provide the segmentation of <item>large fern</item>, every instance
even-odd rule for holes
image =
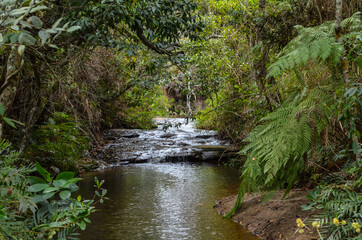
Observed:
[[[277,110],[262,119],[263,123],[256,127],[245,140],[248,144],[244,147],[240,153],[247,154],[247,159],[242,170],[242,181],[240,186],[236,204],[227,217],[232,216],[241,205],[245,194],[250,191],[263,190],[272,191],[287,187],[285,194],[289,192],[297,179],[299,174],[307,166],[305,160],[310,152],[311,146],[317,142],[321,133],[328,122],[328,119],[331,114],[327,107],[333,100],[333,94],[332,87],[327,86],[325,87],[317,87],[310,91],[305,89],[299,93],[294,94]]]
[[[268,69],[268,77],[281,75],[282,71],[293,69],[298,66],[306,64],[310,60],[327,63],[333,66],[338,64],[343,53],[344,49],[335,39],[334,21],[329,21],[319,26],[306,28],[299,25],[295,26],[298,32],[298,36],[288,43],[288,44],[280,53],[277,61],[270,65]],[[361,12],[356,12],[351,18],[345,19],[342,23],[342,25],[349,33],[361,31],[362,27],[361,20]],[[343,37],[347,38],[349,35],[347,34]]]

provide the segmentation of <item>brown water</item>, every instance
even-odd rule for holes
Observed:
[[[231,168],[219,167],[211,164],[169,163],[148,163],[144,164],[129,165],[86,174],[80,185],[80,192],[83,197],[91,197],[93,192],[93,176],[106,180],[105,186],[108,190],[109,199],[102,205],[96,206],[100,210],[91,216],[92,224],[87,225],[86,231],[81,232],[80,239],[84,240],[101,239],[140,240],[149,239],[156,240],[160,239],[205,240],[228,239],[233,240],[237,239],[248,240],[257,239],[231,220],[222,219],[213,208],[217,199],[236,193],[239,182],[237,171]]]

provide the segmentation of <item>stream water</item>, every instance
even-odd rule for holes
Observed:
[[[97,206],[98,211],[91,215],[92,224],[87,225],[86,231],[81,231],[80,239],[84,240],[101,239],[139,240],[154,239],[181,239],[199,240],[228,239],[232,240],[237,239],[248,240],[257,239],[233,221],[223,219],[213,208],[217,199],[236,193],[239,183],[237,169],[221,167],[211,163],[201,162],[194,163],[186,162],[171,163],[163,161],[155,151],[158,161],[149,161],[148,163],[123,165],[85,174],[81,183],[79,193],[84,197],[91,198],[94,192],[93,185],[94,176],[105,180],[105,187],[108,191],[109,200]],[[182,129],[168,131],[182,131],[184,136],[190,141],[194,138],[188,134],[196,130],[190,127],[188,132]],[[176,155],[180,155],[180,149],[173,144]],[[185,142],[187,139],[181,139],[176,136],[174,141]],[[218,144],[213,136],[211,143],[214,147]],[[188,143],[194,147],[195,143]],[[166,153],[168,149],[162,148]]]

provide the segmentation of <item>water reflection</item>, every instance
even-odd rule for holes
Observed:
[[[242,239],[246,240],[256,239],[246,232],[235,223],[230,220],[223,220],[212,208],[216,199],[235,193],[239,183],[238,176],[235,169],[229,169],[207,164],[193,164],[182,163],[178,164],[150,164],[130,165],[106,170],[102,172],[87,174],[80,186],[80,193],[85,197],[91,197],[93,190],[93,178],[96,174],[100,179],[106,179],[105,187],[108,191],[110,200],[98,206],[100,211],[95,213],[91,218],[92,224],[87,226],[86,231],[82,232],[80,238],[89,240],[94,239],[176,239]]]

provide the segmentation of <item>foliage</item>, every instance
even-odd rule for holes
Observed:
[[[35,130],[34,137],[35,135],[35,141],[29,148],[26,153],[26,157],[38,161],[43,164],[49,166],[53,166],[63,170],[75,169],[76,165],[79,164],[79,160],[84,157],[84,152],[90,147],[88,138],[84,133],[78,123],[68,115],[62,112],[56,112],[49,120],[47,124],[42,126]]]
[[[47,28],[41,18],[38,17],[48,8],[46,2],[37,0],[25,1],[16,1],[10,0],[8,1],[4,1],[0,6],[1,21],[2,29],[0,33],[0,46],[11,47],[17,47],[18,54],[22,56],[27,46],[28,47],[41,46],[57,48],[53,43],[57,37],[63,33],[71,33],[81,28],[77,26],[70,27],[69,23],[61,24],[62,18],[58,19],[50,28]]]
[[[247,144],[240,153],[246,154],[247,159],[242,169],[242,179],[236,203],[234,207],[226,217],[230,217],[242,203],[245,193],[252,191],[272,191],[286,188],[285,197],[300,178],[309,172],[318,171],[314,166],[324,166],[324,170],[331,167],[321,160],[329,154],[334,155],[326,152],[341,149],[337,144],[341,144],[346,136],[336,137],[338,130],[329,135],[329,130],[337,118],[337,113],[345,115],[349,122],[344,126],[350,130],[349,137],[359,132],[355,128],[354,119],[359,119],[357,110],[359,98],[359,90],[355,87],[343,90],[340,58],[344,53],[344,49],[336,39],[334,35],[334,23],[326,22],[319,26],[306,28],[297,25],[299,35],[289,42],[276,58],[275,62],[270,65],[268,69],[269,73],[266,78],[280,77],[283,82],[281,86],[287,86],[282,93],[288,96],[282,105],[262,119],[259,125],[255,127],[245,140]],[[359,12],[342,22],[347,35],[360,27]],[[352,148],[356,156],[361,151],[358,141],[353,140]],[[336,144],[335,148],[328,146],[330,142],[329,138],[334,138]],[[291,78],[300,84],[292,86],[287,83]],[[319,74],[316,79],[310,78],[315,71]],[[335,98],[340,102],[339,107],[335,107]],[[347,160],[342,160],[334,165],[342,164]],[[294,76],[287,70],[293,70]],[[313,68],[306,69],[307,65]],[[340,96],[345,92],[344,98]],[[349,156],[354,155],[348,152]],[[339,116],[339,120],[344,118]],[[349,145],[346,149],[350,149]]]
[[[308,222],[316,221],[321,227],[319,232],[322,239],[359,239],[360,235],[357,229],[360,227],[355,227],[352,223],[362,223],[362,195],[359,190],[362,186],[362,182],[360,177],[362,173],[362,161],[357,162],[350,159],[346,163],[340,172],[330,173],[322,182],[319,186],[309,193],[308,197],[311,201],[311,203],[301,207],[305,210],[312,210],[316,212]],[[339,224],[339,220],[342,220],[349,224]]]
[[[124,120],[123,126],[131,128],[149,129],[155,127],[153,120],[154,117],[163,117],[168,116],[169,112],[170,105],[170,101],[163,93],[162,89],[156,87],[152,90],[147,90],[140,88],[134,88],[126,94],[125,99],[127,103],[127,107],[124,112],[125,116],[123,122]]]
[[[97,45],[114,47],[118,46],[122,49],[126,47],[130,54],[133,55],[132,51],[139,48],[132,40],[138,39],[153,50],[162,54],[170,54],[172,50],[167,48],[177,47],[177,42],[181,36],[193,39],[197,38],[197,32],[201,31],[202,27],[202,23],[197,20],[197,15],[191,14],[195,11],[196,7],[193,1],[187,0],[171,1],[167,0],[147,1],[139,1],[122,0],[118,1],[70,1],[74,7],[68,13],[66,18],[70,20],[74,25],[78,25],[82,27],[83,37]],[[125,35],[126,39],[122,40]]]
[[[16,128],[16,126],[15,124],[25,125],[24,124],[20,122],[13,119],[9,118],[5,116],[5,109],[1,102],[0,103],[0,121],[4,121],[5,122],[10,126],[14,128]]]
[[[304,28],[298,25],[294,27],[298,30],[298,36],[288,43],[288,44],[279,54],[278,58],[269,68],[269,76],[279,76],[283,71],[293,69],[301,65],[305,65],[310,60],[325,62],[329,63],[332,66],[338,65],[344,49],[336,40],[334,34],[334,22],[326,22],[321,25],[316,27]],[[360,16],[360,11],[351,17],[344,20],[342,24],[345,28],[345,30],[355,34],[354,31],[358,31],[362,30]],[[345,38],[349,36],[350,35],[346,35]]]
[[[340,99],[336,107],[339,113],[338,120],[342,122],[344,127],[348,130],[348,138],[352,139],[352,148],[354,154],[359,154],[362,148],[360,143],[351,137],[355,134],[359,140],[360,138],[360,130],[357,126],[361,123],[361,119],[362,111],[361,113],[362,105],[362,99],[361,101],[362,93],[362,83],[356,83],[345,91],[344,95]]]
[[[1,153],[0,188],[0,237],[7,239],[52,239],[56,234],[58,239],[64,239],[76,236],[75,230],[80,229],[85,230],[86,223],[90,223],[88,217],[94,210],[95,201],[83,199],[79,195],[76,199],[71,196],[77,189],[76,182],[80,181],[80,178],[74,178],[74,173],[70,172],[62,172],[53,179],[48,171],[47,171],[38,164],[25,167],[15,167],[14,163],[20,159],[18,152],[9,151],[10,144],[2,140],[0,144]],[[97,188],[96,195],[102,203],[107,191],[101,188],[103,183],[95,179]],[[28,175],[36,170],[41,177]]]
[[[286,100],[282,106],[262,119],[262,123],[255,128],[244,141],[249,143],[243,149],[240,153],[247,154],[247,159],[243,167],[242,174],[242,181],[239,190],[237,202],[230,214],[233,214],[243,201],[243,197],[247,192],[260,190],[273,191],[287,186],[286,195],[290,191],[301,172],[308,166],[307,158],[311,153],[312,145],[316,145],[320,144],[320,136],[326,124],[331,113],[326,107],[330,103],[333,98],[330,92],[330,87],[321,87],[309,91],[305,89],[300,93],[296,93]]]

